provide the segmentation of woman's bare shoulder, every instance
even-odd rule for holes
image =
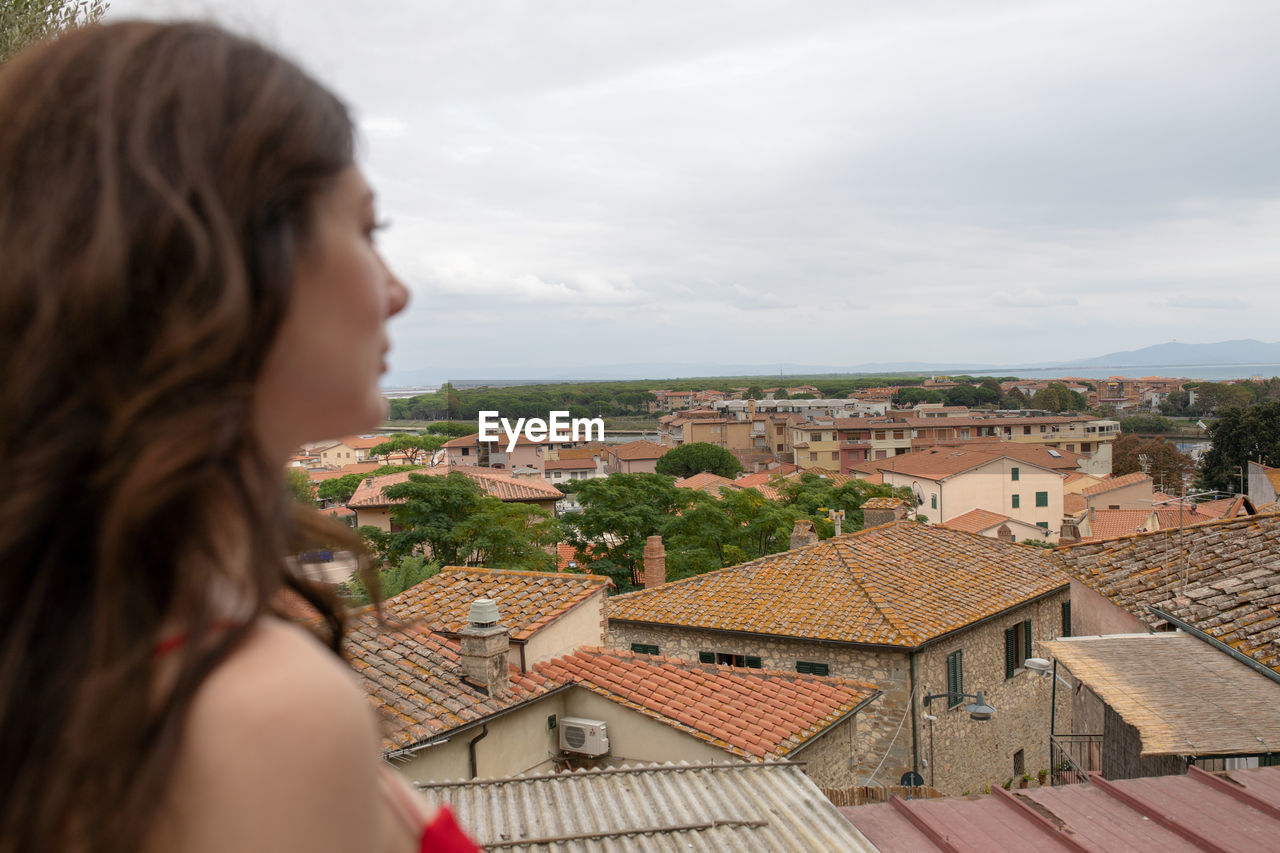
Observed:
[[[158,828],[166,843],[185,851],[244,849],[333,851],[356,849],[382,850],[382,821],[377,782],[378,737],[374,715],[344,664],[301,628],[275,620],[261,620],[238,649],[209,676],[192,703],[167,808]]]

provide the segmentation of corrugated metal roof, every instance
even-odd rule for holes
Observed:
[[[847,851],[851,853],[873,853],[877,849],[827,800],[795,763],[776,762],[755,764],[649,765],[499,779],[419,785],[420,790],[432,804],[448,802],[471,837],[486,849],[527,853],[613,853],[757,851]]]
[[[1046,787],[1010,793],[1000,790],[982,797],[903,801],[839,809],[883,853],[926,853],[938,850],[976,850],[1097,851],[1101,853],[1158,850],[1164,852],[1223,850],[1245,853],[1275,849],[1280,835],[1280,768],[1271,767],[1210,774],[1193,767],[1187,776],[1165,776],[1109,782],[1097,779],[1088,784]]]

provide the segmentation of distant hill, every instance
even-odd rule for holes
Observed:
[[[1267,343],[1250,339],[1200,344],[1189,344],[1173,342],[1151,346],[1136,350],[1116,352],[1093,358],[1065,362],[1062,366],[1097,367],[1153,367],[1202,365],[1269,364],[1280,363],[1280,343]]]
[[[385,386],[437,385],[448,380],[476,383],[486,380],[567,382],[580,381],[661,380],[682,378],[745,377],[758,378],[866,374],[960,375],[968,373],[983,373],[1003,375],[1068,374],[1075,370],[1119,370],[1126,369],[1159,370],[1180,375],[1213,376],[1212,372],[1177,370],[1194,366],[1280,365],[1280,343],[1265,343],[1253,339],[1200,344],[1168,343],[1084,359],[1004,366],[963,362],[939,363],[917,362],[866,363],[854,365],[782,364],[722,364],[703,362],[661,362],[576,366],[440,367],[403,370],[385,377]]]

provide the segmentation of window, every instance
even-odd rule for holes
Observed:
[[[1092,444],[1089,442],[1083,442],[1081,445],[1081,453],[1090,453],[1092,449]]]
[[[1046,521],[1039,521],[1041,522],[1036,522],[1036,526],[1048,532],[1049,523]]]
[[[1024,750],[1020,749],[1013,754],[1013,774],[1015,778],[1025,775],[1025,759]]]
[[[655,645],[640,643],[632,643],[630,648],[632,652],[638,654],[655,655],[659,654],[659,647]]]
[[[904,430],[893,430],[893,438],[897,440],[903,439],[905,436]]]
[[[756,656],[741,655],[730,653],[722,653],[707,651],[699,651],[699,663],[708,663],[758,669],[762,668],[761,659]]]
[[[947,656],[947,681],[948,707],[953,708],[959,705],[963,700],[963,659],[961,650],[957,650]]]
[[[1039,491],[1035,493],[1035,507],[1048,507],[1048,491]]]
[[[810,452],[809,455],[809,459],[812,463],[812,461],[817,461],[817,453],[815,452]]]
[[[839,451],[834,451],[830,453],[832,461],[839,461]]]
[[[885,440],[886,432],[882,430],[875,432],[875,440]]]
[[[818,442],[822,441],[822,433],[816,432],[811,434],[810,440],[814,442]]]
[[[829,675],[829,668],[828,664],[824,663],[801,661],[797,661],[796,666],[797,673],[825,676]]]
[[[1014,510],[1020,508],[1020,494],[1013,494],[1011,501],[1011,506]]]
[[[1005,675],[1006,679],[1012,678],[1023,665],[1026,659],[1032,656],[1031,621],[1027,620],[1005,629]]]
[[[937,493],[931,493],[931,508],[936,510],[937,506]]]
[[[1020,475],[1020,471],[1018,467],[1012,467],[1011,470],[1011,481],[1019,481]]]
[[[1071,629],[1071,605],[1070,600],[1062,603],[1061,607],[1062,617],[1061,637],[1068,637],[1072,636]]]
[[[1023,429],[1023,434],[1026,435],[1030,435],[1031,433],[1031,427],[1029,426],[1024,426]]]

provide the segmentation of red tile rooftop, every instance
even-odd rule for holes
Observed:
[[[630,703],[645,714],[685,730],[704,741],[729,746],[730,750],[749,758],[786,757],[830,725],[880,695],[873,685],[853,680],[699,663],[673,658],[583,647],[573,654],[536,665],[536,672],[554,681],[570,680],[614,701]]]

